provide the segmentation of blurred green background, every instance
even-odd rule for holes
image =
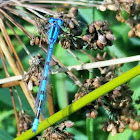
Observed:
[[[119,22],[115,19],[115,12],[108,11],[102,12],[96,9],[89,9],[79,9],[78,19],[82,21],[86,22],[90,24],[93,20],[99,20],[97,19],[107,20],[110,24],[110,28],[111,28],[116,39],[112,47],[106,47],[105,49],[112,57],[117,56],[118,58],[131,56],[138,55],[140,51],[140,39],[136,37],[128,38],[128,32],[131,28],[127,25]],[[107,119],[100,112],[98,116],[95,120],[86,120],[86,113],[81,111],[82,112],[77,112],[68,117],[67,119],[76,122],[73,128],[67,130],[75,135],[75,140],[106,140],[140,140],[140,130],[134,132],[128,128],[121,134],[117,134],[114,136],[108,133],[101,130],[101,124]],[[16,129],[16,124],[13,107],[10,95],[8,88],[1,88],[0,91],[0,140],[10,140],[16,137],[17,130]],[[67,75],[63,74],[59,74],[55,75],[51,75],[50,82],[53,88],[53,92],[55,107],[55,111],[59,110],[71,103],[74,98],[75,93],[77,92],[78,88],[74,83]],[[80,64],[75,58],[74,58],[64,49],[60,45],[56,45],[53,53],[63,64],[67,66]],[[22,47],[17,41],[11,30],[8,29],[8,32],[15,48],[26,71],[27,71],[29,66],[28,62],[29,58],[25,52]],[[33,55],[35,55],[38,53],[42,54],[45,58],[45,53],[41,49],[36,46],[30,46],[30,41],[27,36],[16,28],[14,28],[17,33]],[[130,81],[128,84],[134,92],[133,97],[133,102],[137,99],[140,94],[140,75]],[[20,87],[16,87],[17,90],[22,101],[24,110],[32,117],[35,117]],[[81,71],[73,73],[83,82],[89,77],[89,71]],[[85,63],[90,62],[89,58],[78,50],[72,52],[81,59]],[[128,63],[124,65],[121,69],[124,71],[126,71],[139,64],[139,62],[132,63]],[[35,34],[36,30],[37,29],[33,26],[26,23],[25,22],[24,26],[30,33]],[[5,78],[5,75],[3,69],[2,63],[0,58],[0,79]],[[88,50],[87,52],[93,56],[96,56],[96,53],[101,51]],[[92,138],[88,138],[88,135],[86,131],[88,126],[93,136]],[[16,95],[15,96],[16,105],[19,112],[20,108]],[[13,75],[12,71],[7,62],[9,72],[11,76]],[[98,72],[97,73],[95,69],[94,74],[94,78]],[[18,22],[22,22],[22,20],[18,19]],[[36,88],[34,88],[34,92],[37,92]],[[138,109],[138,115],[140,112]],[[135,107],[138,108],[138,106]]]

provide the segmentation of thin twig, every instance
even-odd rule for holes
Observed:
[[[1,9],[0,8],[0,12],[3,13],[4,16],[9,20],[17,27],[23,32],[24,32],[31,40],[32,36],[23,26],[20,26],[22,25],[17,22],[12,18],[4,11]]]
[[[12,27],[8,21],[5,21],[5,22],[11,29],[18,40],[23,47],[25,51],[28,55],[29,56],[33,59],[33,57],[27,48],[21,40]]]
[[[108,66],[120,64],[125,63],[137,61],[140,61],[140,55],[135,55],[137,56],[134,56],[122,58],[110,60],[97,62],[93,63],[89,63],[81,65],[71,66],[65,68],[53,69],[51,70],[51,74],[55,74],[64,72],[78,70],[76,71],[89,69],[94,68],[96,68]]]
[[[71,71],[76,70],[76,71],[81,70],[85,70],[93,68],[103,67],[108,66],[120,64],[133,62],[138,61],[140,61],[140,55],[135,55],[137,56],[134,56],[122,58],[110,60],[97,62],[93,63],[89,63],[81,65],[71,66],[61,68],[55,69],[51,69],[50,75],[51,74],[55,74],[59,73],[68,72],[71,70]],[[13,81],[22,80],[23,78],[23,76],[21,75],[17,75],[19,76],[15,76],[8,78],[0,79],[0,84],[8,83],[10,80],[12,83],[12,79]]]
[[[18,12],[17,10],[7,7],[4,8],[8,10],[9,10],[9,11],[17,16],[21,17],[21,18],[30,23],[34,25],[35,25],[35,24],[34,20],[31,19],[26,16],[25,16],[19,12],[22,12],[20,11]],[[30,14],[26,12],[26,14],[30,15],[31,16],[34,16],[32,15],[31,15]],[[24,12],[25,14],[25,11],[21,11]]]
[[[28,8],[25,8],[37,16],[44,20],[45,20],[47,19],[36,11],[32,9]]]
[[[83,66],[84,62],[80,60],[80,58],[75,55],[70,49],[67,49],[68,52],[76,59],[81,63],[79,64],[82,64]],[[88,71],[93,74],[92,70],[90,68]]]
[[[23,79],[23,76],[21,75],[17,75],[19,76],[12,76],[8,78],[0,79],[0,84],[8,83],[11,82],[18,81]]]
[[[93,63],[97,61],[94,57],[89,54],[84,50],[81,49],[80,51],[88,56],[92,62]],[[101,71],[102,71],[102,68],[101,67],[97,68]]]
[[[44,13],[48,15],[54,15],[58,13],[51,10],[37,6],[30,4],[23,4],[19,6],[23,7],[33,9],[40,12]]]
[[[98,7],[99,3],[100,5],[104,3],[103,2],[97,3],[97,2],[93,1],[93,3],[87,3],[82,2],[68,1],[56,1],[52,0],[54,1],[49,0],[51,1],[47,1],[41,0],[42,1],[38,0],[40,1],[36,0],[31,1],[33,0],[29,1],[29,3],[50,3],[61,4],[65,4],[78,5],[83,6],[94,7]],[[96,3],[95,5],[94,2]],[[97,6],[97,4],[98,4],[98,5]]]

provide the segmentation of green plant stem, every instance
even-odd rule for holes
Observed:
[[[90,118],[86,118],[86,129],[88,140],[94,140],[94,119]]]
[[[53,115],[47,119],[45,120],[40,123],[38,129],[36,133],[32,133],[32,131],[31,129],[20,135],[19,137],[15,138],[15,140],[26,140],[31,138],[38,134],[45,129],[68,116],[77,111],[83,107],[87,104],[93,101],[101,96],[102,96],[106,93],[107,93],[117,87],[125,83],[131,79],[139,75],[140,73],[140,65],[137,66],[126,72],[116,78],[115,78],[109,82],[105,84],[97,89],[91,92],[85,96],[71,104],[66,107]]]

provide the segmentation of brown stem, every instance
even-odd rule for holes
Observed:
[[[7,60],[15,75],[20,75],[20,74],[19,70],[18,70],[13,58],[12,57],[8,49],[7,48],[5,43],[1,35],[0,36],[0,42],[1,42],[0,46]],[[35,112],[34,104],[35,102],[33,97],[29,91],[27,87],[27,84],[25,82],[21,81],[19,81],[19,83],[28,101],[30,105],[34,112]],[[1,18],[0,20],[1,22]],[[1,27],[1,23],[0,25]]]
[[[16,58],[18,63],[20,66],[20,67],[24,73],[24,69],[18,56],[12,43],[6,29],[4,24],[1,18],[0,23],[1,25],[0,26],[1,30],[8,45],[11,51],[15,56],[15,58]]]
[[[17,112],[16,107],[16,106],[13,94],[12,88],[10,86],[9,90],[10,92],[13,105],[16,122],[18,132],[17,135],[18,137],[20,134],[19,121]],[[3,53],[0,47],[0,52],[2,61],[4,68],[4,72],[5,70],[6,77],[10,77],[10,76],[7,70],[6,64]]]
[[[53,101],[52,88],[50,84],[47,84],[47,93],[48,101],[49,115],[50,116],[54,114],[54,106]]]
[[[9,7],[3,7],[8,10],[12,13],[19,17],[20,17],[26,21],[34,25],[36,25],[34,21],[33,20],[26,17],[27,16],[22,15],[16,11],[16,10]],[[30,14],[28,13],[27,13],[28,15]]]
[[[17,135],[18,137],[20,135],[20,131],[19,122],[18,116],[16,108],[16,106],[13,94],[13,93],[11,86],[9,89],[11,96],[12,101],[15,114],[16,123],[18,132]]]
[[[0,88],[5,88],[9,87],[18,86],[19,84],[19,82],[17,81],[12,81],[12,82],[1,84],[0,83]]]

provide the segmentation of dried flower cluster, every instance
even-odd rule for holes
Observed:
[[[85,107],[87,111],[86,116],[94,119],[98,115],[98,111],[99,107],[103,109],[105,112],[107,116],[108,120],[103,126],[102,129],[105,131],[111,132],[113,136],[114,135],[117,133],[122,133],[125,129],[126,125],[129,124],[129,128],[133,130],[136,130],[140,128],[140,125],[136,125],[139,124],[140,124],[140,123],[134,120],[135,119],[137,115],[135,110],[132,105],[132,99],[131,97],[133,93],[126,84],[123,84],[105,95],[101,97],[89,104]],[[92,91],[104,84],[108,82],[117,76],[115,73],[115,70],[122,65],[114,65],[116,66],[111,66],[103,68],[101,71],[101,76],[93,79],[87,79],[84,84],[85,89],[80,91],[75,94],[75,99],[72,101],[75,101],[79,99],[87,94]]]
[[[128,34],[129,37],[137,36],[140,37],[140,1],[138,0],[114,0],[116,1],[112,0],[104,0],[104,7],[103,5],[98,8],[102,11],[105,11],[107,9],[114,11],[116,11],[116,19],[121,22],[123,23],[127,23],[131,28],[131,29]],[[128,16],[124,16],[124,14],[126,15]]]
[[[73,134],[66,131],[65,129],[68,128],[70,128],[75,124],[71,121],[66,121],[64,122],[60,123],[62,124],[51,126],[53,127],[49,127],[49,128],[45,130],[44,134],[40,137],[39,138],[38,136],[39,140],[41,140],[45,138],[45,140],[74,140],[74,136]]]
[[[97,20],[99,21],[93,21],[92,24],[88,25],[79,21],[78,21],[76,17],[78,13],[78,9],[74,7],[73,7],[69,10],[68,14],[63,14],[65,13],[61,12],[56,15],[54,15],[55,18],[59,18],[63,19],[64,24],[63,25],[64,28],[61,28],[61,38],[59,39],[62,47],[66,49],[70,48],[71,49],[75,50],[76,49],[82,49],[85,45],[86,47],[86,49],[92,49],[97,50],[98,48],[102,50],[104,49],[104,47],[108,45],[111,46],[113,40],[114,42],[115,38],[112,33],[112,32],[109,28],[109,23],[106,21]],[[35,45],[34,44],[38,45],[44,43],[48,44],[47,37],[48,29],[49,26],[48,19],[44,20],[45,21],[37,19],[36,21],[38,30],[38,32],[41,36],[41,40],[37,37],[33,37],[30,42],[31,45]],[[86,33],[83,32],[84,28],[82,28],[83,24],[87,29]]]
[[[45,61],[45,59],[39,54],[37,54],[33,59],[29,60],[30,67],[29,68],[27,73],[25,74],[24,75],[24,81],[28,83],[28,86],[29,90],[33,90],[32,89],[35,84],[35,86],[39,86],[41,78],[42,78],[42,74]]]
[[[99,49],[98,48],[102,50],[103,50],[105,46],[109,45],[110,46],[112,45],[112,41],[116,40],[115,39],[115,38],[112,33],[112,32],[109,28],[109,23],[106,21],[96,20],[98,21],[93,21],[92,24],[91,23],[88,27],[88,29],[85,35],[82,36],[82,40],[85,41],[87,41],[85,42],[89,45],[87,45],[87,49],[89,49],[93,48],[95,50]]]
[[[19,124],[20,132],[22,133],[26,131],[31,128],[32,124],[32,120],[31,122],[32,119],[28,116],[30,115],[27,115],[23,110],[19,112]]]

